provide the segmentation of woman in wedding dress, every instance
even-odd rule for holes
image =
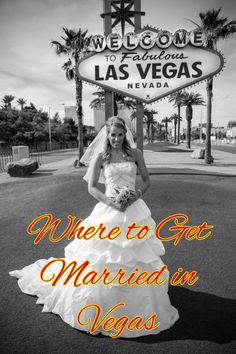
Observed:
[[[147,206],[141,197],[149,187],[150,183],[148,174],[141,151],[132,147],[132,137],[123,119],[116,117],[111,117],[90,147],[85,154],[90,159],[93,155],[85,178],[88,182],[88,191],[98,202],[91,213],[81,224],[86,228],[98,228],[102,225],[106,228],[106,232],[113,230],[110,237],[99,238],[98,236],[83,238],[77,237],[65,247],[65,258],[59,259],[40,260],[20,270],[12,271],[10,275],[18,278],[19,286],[23,293],[38,296],[37,303],[43,305],[43,312],[50,312],[58,314],[67,323],[75,328],[95,334],[100,333],[114,337],[137,337],[152,334],[156,334],[172,326],[178,318],[178,311],[171,305],[168,294],[168,282],[169,272],[159,256],[164,255],[165,251],[161,241],[155,237],[155,229],[156,225]],[[69,274],[65,272],[59,281],[53,284],[51,280],[55,279],[55,275],[60,273],[62,260],[67,265],[75,261],[79,264],[86,264],[85,278],[89,271],[100,276],[100,281],[83,281],[82,275],[80,284],[65,279]],[[136,176],[138,168],[142,179],[142,184],[137,190],[136,185]],[[101,191],[97,184],[102,181],[106,184],[105,194]],[[156,276],[161,269],[161,277]],[[131,225],[136,226],[131,229]]]

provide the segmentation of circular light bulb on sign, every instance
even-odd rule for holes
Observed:
[[[130,32],[128,32],[123,38],[123,44],[124,48],[128,49],[129,50],[136,49],[139,43],[139,39],[136,33]]]
[[[110,33],[107,37],[107,45],[108,49],[114,51],[118,51],[122,46],[122,40],[121,36],[117,33]]]
[[[92,36],[91,40],[90,41],[90,46],[92,51],[99,52],[103,51],[106,47],[106,40],[104,36],[99,34],[97,35]]]
[[[176,31],[173,36],[173,40],[172,41],[175,46],[179,48],[183,48],[184,47],[188,44],[189,40],[189,33],[184,29],[180,29]]]
[[[201,47],[206,41],[206,37],[204,33],[201,29],[196,29],[192,31],[191,31],[189,36],[191,44],[192,44],[196,47]]]
[[[156,39],[156,43],[158,47],[162,49],[167,48],[171,45],[172,41],[172,34],[168,31],[160,31],[157,36]]]
[[[150,31],[144,31],[141,35],[139,39],[139,43],[141,47],[142,48],[146,50],[151,49],[155,44],[155,33],[154,33]]]

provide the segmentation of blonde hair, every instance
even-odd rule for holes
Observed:
[[[117,116],[112,116],[106,121],[107,133],[106,141],[105,143],[103,155],[103,163],[105,164],[109,164],[111,160],[111,145],[109,140],[108,135],[112,127],[115,127],[123,130],[125,135],[122,148],[124,155],[125,160],[129,161],[133,161],[134,158],[133,155],[132,149],[128,140],[126,136],[127,130],[125,122],[123,119]]]

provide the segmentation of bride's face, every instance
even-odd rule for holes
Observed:
[[[122,149],[123,144],[125,136],[125,133],[123,129],[118,128],[114,126],[112,126],[108,134],[108,138],[110,143],[112,147],[113,148],[118,149]]]

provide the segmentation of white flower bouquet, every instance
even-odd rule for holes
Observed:
[[[117,203],[121,205],[123,207],[127,206],[129,200],[135,197],[136,197],[136,193],[128,187],[126,186],[122,186],[124,187],[115,187],[114,190],[116,194],[112,199]]]

